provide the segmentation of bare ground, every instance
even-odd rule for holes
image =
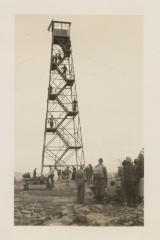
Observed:
[[[51,190],[34,190],[24,191],[23,188],[22,183],[15,183],[14,208],[14,221],[15,225],[41,225],[46,226],[59,225],[86,226],[144,226],[143,213],[143,207],[144,206],[140,205],[136,208],[128,208],[127,206],[123,206],[115,204],[97,204],[95,200],[92,192],[89,187],[86,187],[86,191],[85,200],[84,204],[76,204],[76,190],[75,185],[72,181],[68,187],[65,183],[61,183],[55,182],[55,188]]]

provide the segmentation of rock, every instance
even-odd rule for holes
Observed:
[[[141,209],[142,211],[144,207],[144,204],[142,203],[138,205],[137,208],[140,212]]]
[[[63,215],[61,216],[68,216],[69,215],[71,211],[68,209],[64,209],[66,210],[62,210],[61,214]]]
[[[85,214],[79,214],[78,216],[78,213],[75,217],[73,224],[74,223],[75,223],[79,225],[89,225],[89,223]]]
[[[63,216],[60,220],[61,223],[65,225],[71,225],[73,221],[73,216]]]
[[[74,210],[77,215],[82,214],[86,214],[91,212],[90,208],[86,206],[76,206],[75,205]]]
[[[22,219],[23,217],[24,216],[20,213],[16,213],[15,218],[18,219]]]
[[[40,214],[43,216],[47,216],[48,215],[45,211],[41,211]]]
[[[113,205],[112,204],[108,204],[107,207],[108,208],[113,208]]]
[[[42,216],[38,219],[44,221],[49,219],[45,216]]]
[[[26,214],[25,213],[24,218],[30,219],[31,218],[31,214]]]
[[[129,226],[133,225],[133,221],[129,221],[128,224]]]
[[[31,211],[29,210],[22,210],[22,213],[25,214],[31,214]]]
[[[38,213],[32,213],[32,218],[40,218],[42,216]]]
[[[37,225],[43,225],[46,219],[45,217],[41,217],[39,218],[35,221],[33,222]]]
[[[112,220],[112,218],[111,217],[107,217],[105,216],[101,213],[90,213],[86,215],[85,214],[81,214],[77,215],[76,216],[73,223],[75,225],[76,222],[77,224],[77,225],[94,226],[105,226],[110,224]]]
[[[89,223],[89,225],[93,225],[104,226],[108,225],[112,220],[112,218],[110,217],[104,216],[103,214],[97,213],[93,213],[89,214],[86,216]]]
[[[46,222],[42,225],[49,226],[59,226],[64,224],[58,221],[52,221],[54,220]]]
[[[34,208],[34,212],[39,213],[41,209],[40,208],[36,208],[35,210]]]
[[[70,206],[69,208],[67,204],[66,206],[64,206],[59,209],[61,217],[62,216],[69,215],[71,211]],[[57,210],[56,213],[57,215]]]
[[[91,211],[89,212],[98,212],[99,213],[104,212],[104,206],[100,204],[95,204],[91,206]]]

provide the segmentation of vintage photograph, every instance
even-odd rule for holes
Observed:
[[[143,111],[144,107],[143,98],[143,16],[138,15],[22,15],[15,15],[15,153],[14,176],[14,226],[133,226],[144,226],[144,126]]]

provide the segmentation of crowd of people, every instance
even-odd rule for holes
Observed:
[[[120,166],[118,172],[118,177],[119,175],[121,181],[120,192],[120,197],[122,202],[126,202],[127,200],[127,205],[131,207],[136,207],[137,204],[143,202],[144,194],[144,151],[142,150],[138,156],[139,157],[133,160],[135,161],[132,161],[130,157],[126,157],[126,159],[122,162],[122,166]]]
[[[78,169],[74,166],[68,166],[64,169],[53,169],[51,166],[47,175],[48,183],[49,187],[54,187],[54,182],[55,172],[57,172],[58,182],[64,181],[68,187],[71,181],[74,181],[76,185],[77,189],[77,199],[78,203],[83,203],[85,198],[85,188],[87,184],[93,192],[95,196],[96,201],[102,203],[105,201],[108,202],[112,201],[116,202],[121,203],[130,207],[136,207],[138,204],[143,202],[144,192],[144,148],[139,154],[137,158],[133,161],[130,157],[126,157],[122,162],[121,166],[119,166],[116,175],[113,177],[108,176],[107,169],[103,164],[103,160],[101,157],[98,161],[98,165],[94,167],[90,164],[85,167],[82,163]],[[36,178],[36,167],[33,172],[33,178]],[[25,178],[30,177],[30,174],[27,173],[22,176]]]

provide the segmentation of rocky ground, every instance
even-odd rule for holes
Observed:
[[[144,223],[143,218],[143,207],[144,206],[140,205],[136,208],[129,208],[126,206],[121,206],[113,203],[111,204],[96,204],[93,194],[89,187],[86,188],[86,193],[85,200],[84,204],[76,204],[76,189],[74,183],[70,183],[70,185],[66,187],[65,183],[55,183],[55,188],[51,190],[35,190],[23,191],[23,184],[19,182],[20,183],[15,183],[14,208],[14,221],[15,225],[37,225],[50,226],[54,225],[95,226],[143,226]]]

